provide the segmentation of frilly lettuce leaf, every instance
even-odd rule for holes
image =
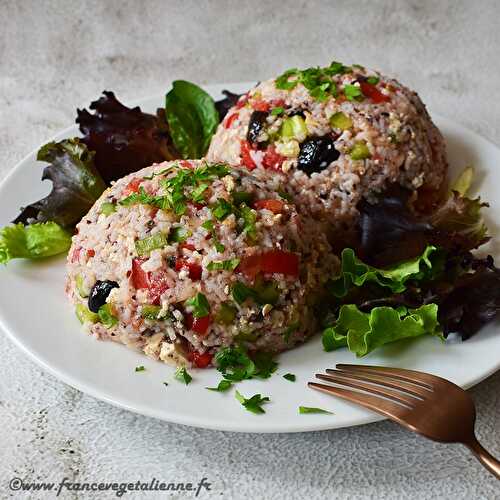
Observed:
[[[45,145],[38,151],[37,160],[49,163],[43,172],[42,180],[49,179],[53,182],[52,190],[48,196],[24,208],[22,212],[13,222],[27,224],[52,221],[66,228],[71,228],[85,215],[106,188],[103,180],[94,166],[94,153],[89,151],[85,145],[79,139],[75,138],[61,141],[57,143],[51,142]]]
[[[360,287],[369,282],[373,282],[383,287],[387,287],[394,293],[403,292],[406,288],[405,283],[409,280],[419,280],[429,275],[432,271],[433,263],[430,258],[436,251],[436,247],[432,246],[428,246],[425,250],[422,255],[412,259],[404,261],[385,269],[376,268],[366,264],[356,257],[354,250],[347,248],[342,251],[341,258],[341,271],[340,275],[329,283],[329,289],[336,297],[341,298],[346,296],[352,286]]]
[[[70,248],[71,242],[71,234],[56,223],[52,222],[38,223],[26,226],[20,223],[16,225],[7,226],[0,230],[0,264],[5,264],[12,259],[19,258],[35,259],[52,256],[65,252]]]
[[[375,307],[369,313],[361,312],[355,304],[349,304],[341,306],[338,317],[334,325],[324,330],[323,335],[323,344],[325,351],[331,351],[340,347],[346,347],[358,357],[364,356],[382,345],[406,338],[415,337],[427,334],[435,335],[443,338],[437,317],[438,308],[436,304],[423,305],[417,309],[413,309],[385,307]]]
[[[90,150],[95,152],[95,166],[107,184],[126,175],[155,163],[179,158],[179,155],[173,146],[163,109],[159,109],[156,115],[145,113],[138,107],[130,108],[122,104],[115,96],[113,92],[104,91],[102,97],[91,103],[89,107],[93,114],[85,109],[78,109],[76,121],[83,135],[83,141]]]
[[[468,251],[478,247],[489,239],[482,215],[481,208],[488,206],[479,199],[471,199],[461,195],[457,192],[451,192],[432,213],[427,215],[415,213],[410,204],[410,192],[396,186],[391,186],[386,192],[381,194],[376,202],[372,204],[363,199],[357,206],[360,213],[359,229],[360,246],[356,250],[363,260],[374,266],[383,267],[420,255],[429,244],[454,252]]]

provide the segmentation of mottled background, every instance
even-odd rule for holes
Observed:
[[[277,1],[55,1],[0,1],[0,179],[24,156],[75,119],[75,107],[88,105],[104,89],[113,89],[123,101],[162,92],[173,79],[181,77],[200,83],[257,80],[269,77],[288,67],[328,63],[333,59],[372,66],[396,76],[418,90],[431,109],[474,130],[500,144],[500,28],[500,3],[493,1]],[[171,425],[116,409],[68,387],[39,369],[5,338],[0,335],[0,498],[9,497],[7,482],[12,476],[59,481],[65,476],[77,481],[160,479],[192,482],[206,476],[212,484],[213,498],[352,498],[487,499],[500,498],[500,487],[462,447],[434,444],[386,422],[356,428],[307,434],[259,436],[206,431]],[[486,446],[500,456],[500,372],[471,391],[478,405],[478,434]],[[64,493],[60,498],[113,498],[112,493],[87,495]],[[143,498],[139,493],[129,493],[124,498]],[[189,498],[185,493],[170,498]],[[143,497],[162,497],[151,493]]]

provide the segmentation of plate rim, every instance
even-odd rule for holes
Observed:
[[[320,431],[351,427],[386,420],[383,416],[373,412],[366,412],[348,422],[336,424],[334,420],[325,420],[325,424],[312,421],[292,425],[285,429],[280,428],[281,424],[273,423],[262,424],[260,419],[255,424],[243,423],[239,426],[231,423],[227,425],[222,421],[208,421],[199,416],[179,416],[166,410],[158,411],[142,404],[135,404],[122,398],[118,400],[97,388],[80,381],[66,370],[62,370],[45,361],[37,352],[33,351],[22,342],[22,337],[15,334],[7,325],[0,307],[0,328],[14,344],[42,369],[46,371],[65,384],[108,404],[131,412],[171,423],[192,427],[229,432],[266,434],[267,433],[291,433]],[[500,153],[500,147],[489,139],[459,123],[438,113],[431,113],[431,117],[437,118],[451,127],[458,128],[477,139],[486,142]],[[0,192],[9,180],[39,151],[40,145],[22,158],[3,178],[0,184]],[[219,94],[222,88],[253,86],[254,82],[232,82],[228,83],[213,83],[200,86],[212,94]],[[500,359],[481,375],[461,386],[467,389],[476,385],[500,370]],[[69,136],[76,130],[79,135],[77,124],[67,127],[54,134],[42,144]],[[162,94],[152,94],[142,98],[130,100],[129,106],[142,105],[146,102],[156,100],[160,102]]]

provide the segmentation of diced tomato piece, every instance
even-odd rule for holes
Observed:
[[[270,274],[277,273],[293,276],[298,276],[299,272],[299,257],[294,253],[278,250],[273,250],[262,255],[261,271],[264,273]]]
[[[91,249],[88,249],[86,253],[87,253],[87,257],[90,258],[94,257],[95,255],[95,250]]]
[[[242,139],[240,142],[241,149],[240,153],[241,157],[241,161],[242,165],[243,165],[250,170],[256,169],[256,165],[250,154],[251,148],[251,147],[248,141]]]
[[[262,200],[259,200],[254,203],[254,209],[266,209],[276,214],[282,213],[285,204],[282,201],[274,199],[266,199]]]
[[[196,248],[193,244],[189,243],[181,243],[179,246],[180,249],[187,249],[195,252]]]
[[[166,273],[162,271],[156,271],[154,272],[148,273],[149,287],[149,293],[152,304],[156,305],[160,305],[161,294],[162,296],[169,288],[169,286]]]
[[[194,351],[188,354],[188,360],[192,362],[197,368],[205,368],[209,366],[213,358],[212,354],[208,352],[201,354],[196,351]]]
[[[183,269],[187,269],[189,271],[189,275],[190,279],[195,281],[201,279],[202,272],[202,268],[199,264],[195,263],[191,263],[186,260],[181,258],[176,258],[175,269],[178,272]]]
[[[191,313],[185,313],[186,321],[186,325],[189,330],[191,330],[201,336],[205,336],[207,333],[211,323],[210,315],[200,318],[195,318]]]
[[[369,98],[375,103],[389,102],[391,100],[390,97],[382,93],[375,85],[365,82],[361,81],[360,84],[361,89],[364,95]]]
[[[149,213],[151,218],[154,218],[157,214],[159,210],[158,208],[154,207],[151,208]]]
[[[241,96],[236,104],[236,109],[240,109],[246,105],[248,101],[248,93],[242,96]]]
[[[299,259],[297,255],[293,253],[280,250],[272,250],[262,254],[250,256],[243,259],[238,266],[237,271],[245,274],[248,278],[253,280],[259,273],[270,274],[277,273],[295,277],[299,275]]]
[[[143,270],[141,266],[146,261],[143,259],[136,259],[138,258],[132,260],[132,272],[131,276],[132,284],[136,289],[142,289],[149,288],[149,284],[148,273]]]
[[[238,118],[239,114],[238,112],[232,114],[225,120],[224,127],[227,129],[229,129],[234,121]]]
[[[261,100],[257,100],[252,103],[252,108],[257,111],[260,111],[267,112],[270,110],[271,104],[268,102]]]
[[[206,205],[203,205],[203,204],[191,201],[189,201],[188,204],[193,207],[197,209],[198,210],[204,207]]]
[[[283,162],[285,161],[285,157],[276,152],[274,146],[270,146],[267,150],[262,161],[264,168],[274,170],[281,171]]]
[[[129,196],[130,194],[139,192],[139,188],[141,183],[143,182],[143,178],[135,178],[130,181],[125,188],[124,193],[125,196]]]
[[[186,160],[180,160],[179,162],[182,167],[187,168],[192,168],[192,163]]]
[[[275,99],[270,102],[272,108],[281,107],[282,107],[285,105],[285,101],[282,99]]]

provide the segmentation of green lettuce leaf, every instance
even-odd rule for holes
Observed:
[[[406,282],[411,279],[416,280],[422,279],[433,272],[433,263],[430,258],[436,251],[436,247],[432,246],[428,246],[422,254],[416,258],[404,261],[385,269],[376,268],[366,264],[356,257],[354,250],[347,248],[342,251],[342,256],[341,271],[340,275],[329,283],[329,288],[333,295],[339,298],[345,297],[350,289],[354,286],[361,287],[368,282],[373,282],[383,287],[387,287],[394,293],[399,293],[406,289]]]
[[[185,159],[192,159],[201,158],[207,150],[211,139],[219,123],[219,115],[212,98],[206,92],[196,85],[186,81],[179,80],[173,82],[173,88],[166,96],[166,105],[165,112],[172,139],[175,147]]]
[[[442,334],[437,318],[438,308],[436,304],[423,305],[417,309],[413,309],[385,307],[375,307],[368,313],[361,312],[355,304],[348,304],[341,307],[336,323],[323,331],[323,345],[326,352],[342,347],[346,347],[358,357],[364,356],[375,349],[385,344],[407,338],[420,336],[426,334],[436,335],[442,338]]]
[[[62,141],[57,143],[51,142],[45,145],[38,151],[37,160],[49,163],[43,173],[42,180],[49,179],[53,182],[52,190],[48,196],[24,208],[21,214],[13,222],[26,224],[52,221],[66,228],[73,228],[89,210],[105,189],[106,185],[94,165],[94,153],[88,150],[86,145],[77,138]]]
[[[20,223],[16,225],[7,226],[0,230],[0,263],[5,264],[12,259],[21,258],[35,259],[52,256],[65,252],[70,248],[71,242],[71,234],[56,223],[52,222],[38,223],[26,226]]]

